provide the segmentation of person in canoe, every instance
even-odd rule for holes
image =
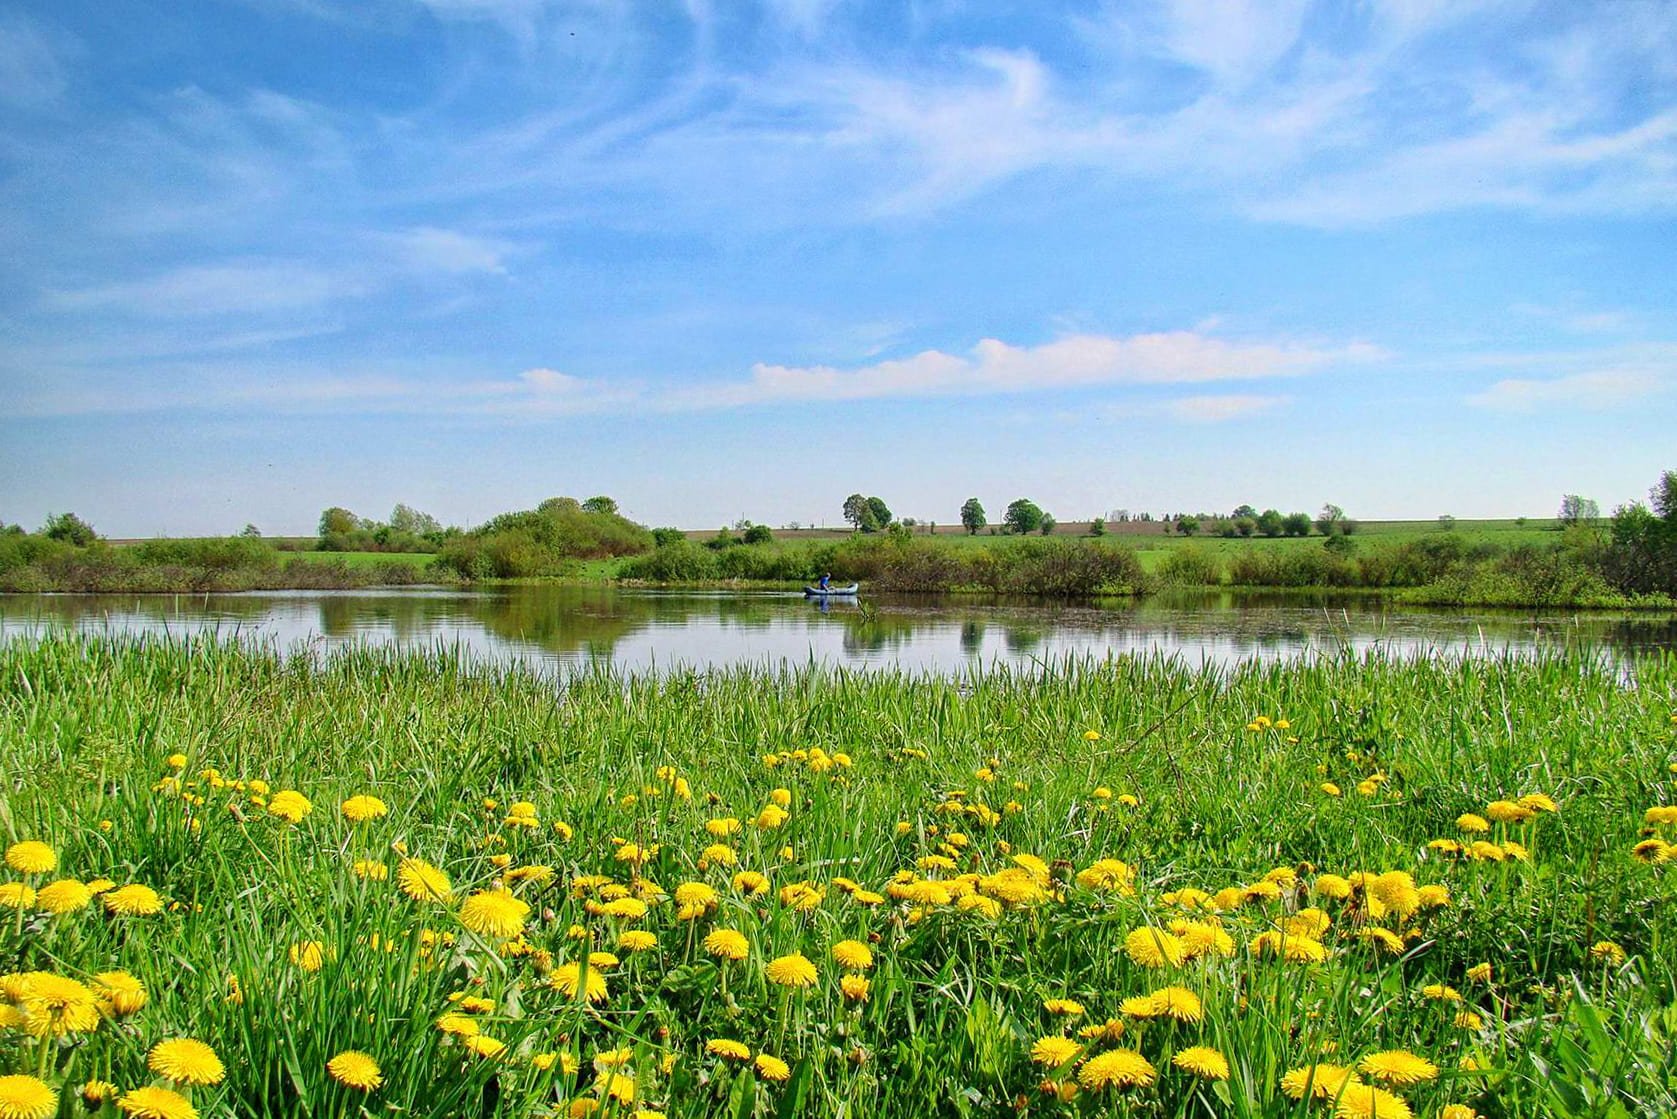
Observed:
[[[822,592],[828,591],[831,577],[830,573],[823,573],[818,582],[818,587]]]

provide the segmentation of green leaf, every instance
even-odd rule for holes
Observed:
[[[813,1066],[809,1058],[805,1057],[799,1060],[783,1093],[780,1104],[776,1112],[777,1119],[791,1119],[802,1114],[804,1101],[809,1092],[813,1077]]]

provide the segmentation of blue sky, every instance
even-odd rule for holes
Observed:
[[[611,494],[645,523],[836,522],[847,493],[879,493],[898,513],[949,522],[974,494],[993,512],[1026,495],[1066,521],[1108,511],[1340,506],[1361,517],[1549,515],[1567,491],[1611,505],[1640,497],[1677,452],[1677,3],[1618,3],[980,2],[557,3],[540,0],[65,0],[0,3],[0,519],[30,525],[71,508],[109,534],[309,531],[326,504],[381,517],[402,501],[463,525],[558,494]]]

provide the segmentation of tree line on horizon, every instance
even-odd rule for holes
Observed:
[[[323,510],[313,547],[323,551],[434,552],[433,568],[466,581],[570,574],[584,559],[639,557],[624,575],[653,581],[700,581],[707,578],[795,580],[841,555],[756,547],[776,542],[768,527],[743,521],[697,546],[678,528],[651,529],[627,519],[610,496],[549,498],[533,509],[503,513],[470,530],[441,525],[435,517],[399,503],[386,521],[362,518],[340,505]],[[36,533],[0,521],[0,590],[77,589],[77,572],[121,571],[141,567],[214,573],[277,568],[277,551],[298,544],[266,541],[252,524],[236,537],[148,540],[113,550],[84,518],[68,512],[51,515]],[[1574,494],[1563,495],[1557,522],[1564,536],[1552,550],[1568,571],[1589,573],[1601,587],[1623,593],[1677,595],[1677,471],[1664,472],[1647,501],[1623,504],[1604,520],[1596,501]],[[1358,562],[1374,572],[1349,573],[1356,522],[1330,503],[1314,518],[1244,505],[1211,523],[1224,536],[1307,536],[1314,528],[1341,565],[1321,578],[1361,580],[1321,585],[1390,585],[1372,555]],[[912,539],[912,518],[896,519],[882,498],[852,494],[844,510],[858,540],[882,535],[901,545]],[[1011,536],[1051,533],[1054,519],[1033,502],[1022,497],[1009,504],[999,529]],[[1441,542],[1429,550],[1429,564],[1486,559],[1478,542],[1446,548],[1454,518],[1440,517]],[[1265,573],[1254,559],[1232,575],[1239,581],[1281,579],[1280,585],[1310,585],[1310,573]],[[961,507],[961,524],[971,534],[988,526],[985,509],[975,496]],[[1182,537],[1199,534],[1206,518],[1184,513],[1165,523]],[[874,570],[892,553],[870,552],[864,568]],[[1105,535],[1105,518],[1095,518],[1089,535]],[[144,590],[145,581],[117,581],[115,586]],[[83,583],[113,586],[111,579],[87,576]],[[389,575],[412,581],[412,565]],[[706,551],[720,557],[715,563],[701,558]],[[1191,567],[1195,557],[1172,557]]]

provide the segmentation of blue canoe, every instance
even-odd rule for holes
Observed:
[[[818,587],[808,586],[804,587],[804,593],[807,598],[856,597],[859,590],[859,584],[852,584],[846,587],[830,586],[824,590]]]

